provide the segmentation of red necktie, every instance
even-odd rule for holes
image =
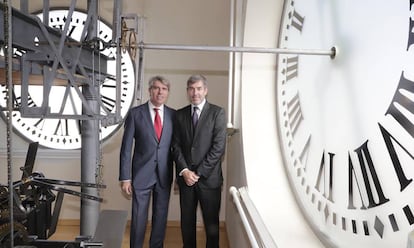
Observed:
[[[158,108],[154,108],[155,113],[154,124],[155,131],[158,141],[160,141],[162,128],[161,119],[158,111],[160,110]]]

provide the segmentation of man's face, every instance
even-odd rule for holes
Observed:
[[[207,87],[205,87],[202,81],[198,81],[192,84],[187,87],[187,95],[190,102],[195,105],[199,105],[205,98],[208,92],[208,91]]]
[[[167,86],[163,84],[159,81],[155,81],[153,85],[149,90],[150,98],[151,103],[155,106],[158,107],[165,103],[166,102],[168,98],[169,90]]]

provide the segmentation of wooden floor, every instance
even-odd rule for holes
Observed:
[[[68,222],[64,222],[59,224],[55,234],[53,234],[50,240],[74,240],[79,234],[79,224],[75,222],[74,223]],[[174,222],[168,223],[166,237],[164,247],[169,248],[182,248],[182,242],[180,228],[178,224]],[[223,223],[220,227],[220,248],[229,248],[226,230]],[[197,247],[205,247],[205,235],[203,227],[198,227],[197,232]],[[127,226],[124,235],[122,248],[129,248],[129,226]],[[146,241],[143,248],[148,248],[149,232],[147,231],[145,239]]]

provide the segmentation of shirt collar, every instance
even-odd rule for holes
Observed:
[[[191,104],[192,112],[194,108],[194,107],[198,107],[199,111],[200,114],[206,102],[206,99],[205,99],[198,105]]]
[[[152,101],[148,101],[149,109],[152,110],[155,108],[157,108],[161,111],[165,110],[164,109],[164,104],[160,105],[162,106],[157,107],[150,102]]]

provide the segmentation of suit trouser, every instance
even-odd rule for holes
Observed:
[[[208,189],[199,187],[197,183],[196,185],[191,187],[184,185],[180,185],[180,195],[181,217],[181,231],[184,245],[182,246],[185,248],[193,248],[197,247],[196,235],[197,207],[199,201],[206,233],[206,248],[219,248],[219,216],[221,200],[221,188]]]
[[[133,199],[131,231],[130,236],[130,248],[142,248],[143,246],[148,216],[148,209],[152,192],[152,221],[151,225],[150,248],[162,248],[165,237],[166,227],[170,194],[170,187],[164,188],[160,187],[158,183],[147,189],[134,189]]]

